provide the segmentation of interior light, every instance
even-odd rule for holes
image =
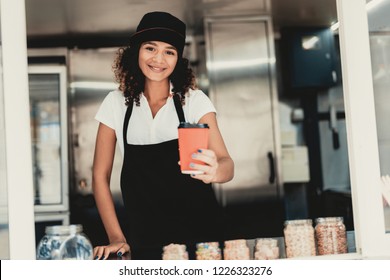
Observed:
[[[333,32],[334,31],[338,30],[339,26],[339,22],[336,22],[332,24],[330,28]]]
[[[306,36],[302,38],[302,45],[303,49],[308,50],[319,49],[320,47],[320,40],[318,36]]]

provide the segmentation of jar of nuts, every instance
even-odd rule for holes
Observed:
[[[257,238],[256,241],[254,251],[254,259],[257,260],[271,260],[278,259],[279,257],[279,253],[278,240],[274,238]]]
[[[285,221],[284,226],[284,233],[286,249],[286,254],[287,258],[309,256],[315,256],[316,254],[314,231],[311,219],[303,219],[301,220],[289,220]]]
[[[250,250],[245,239],[237,239],[235,240],[228,240],[224,242],[224,248],[223,253],[225,261],[226,260],[249,260],[250,258]]]
[[[337,254],[347,253],[347,246],[346,229],[342,217],[321,217],[316,219],[315,234],[316,237],[318,254],[320,255]]]

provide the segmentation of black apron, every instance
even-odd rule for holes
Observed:
[[[132,259],[161,259],[163,246],[173,243],[186,244],[191,258],[194,258],[195,245],[199,242],[217,241],[222,243],[223,237],[223,216],[211,185],[202,182],[180,172],[178,145],[177,139],[156,144],[140,145],[127,144],[126,136],[134,102],[130,102],[126,112],[123,129],[124,153],[124,160],[121,175],[121,190],[127,217],[125,233],[131,248]],[[185,121],[182,107],[178,98],[174,94],[174,100],[177,114],[181,123]]]

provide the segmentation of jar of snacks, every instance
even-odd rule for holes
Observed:
[[[271,260],[278,259],[279,257],[279,250],[278,243],[277,239],[271,238],[260,238],[256,240],[254,252],[254,259],[257,260]]]
[[[162,260],[188,260],[189,258],[186,245],[182,244],[177,244],[171,243],[171,244],[164,246],[163,249]]]
[[[286,254],[287,258],[299,257],[310,256],[315,256],[316,254],[315,239],[314,230],[311,219],[302,219],[300,220],[289,220],[285,221],[284,226],[284,233],[286,250]]]
[[[337,254],[347,253],[347,246],[346,229],[342,217],[321,217],[316,219],[315,234],[316,237],[318,254],[320,255]]]
[[[196,246],[196,259],[199,260],[220,260],[222,259],[221,250],[218,242],[203,242],[201,243],[197,243]]]
[[[250,252],[249,248],[245,239],[239,239],[235,240],[229,240],[224,242],[224,259],[227,260],[249,260],[250,258]]]

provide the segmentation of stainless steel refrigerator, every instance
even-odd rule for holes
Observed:
[[[68,116],[66,75],[67,71],[65,65],[34,65],[29,67],[29,87],[30,109],[30,122],[32,141],[32,147],[34,190],[34,201],[35,219],[36,239],[37,243],[44,236],[45,226],[62,224],[64,225],[69,224],[69,172],[68,168],[69,164],[68,147]]]

